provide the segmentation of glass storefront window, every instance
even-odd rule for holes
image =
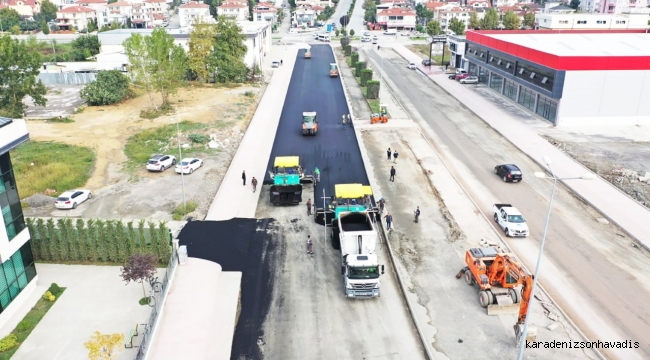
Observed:
[[[536,93],[524,87],[522,87],[520,91],[518,102],[518,103],[532,111],[534,111],[535,107],[535,105]]]
[[[479,67],[478,77],[480,83],[487,84],[489,79],[489,72],[486,68],[482,67]]]
[[[504,95],[514,101],[517,101],[517,96],[518,84],[514,82],[509,80],[505,80],[504,93]]]
[[[492,76],[490,82],[490,87],[496,91],[500,93],[502,92],[503,82],[503,77],[492,72]]]
[[[5,261],[0,267],[0,312],[4,311],[7,307],[29,283],[35,278],[36,274],[30,243],[27,242],[10,258]]]
[[[536,113],[546,119],[554,123],[555,123],[557,114],[557,102],[554,101],[546,97],[540,95],[537,107]]]
[[[2,173],[0,176],[0,208],[9,240],[10,241],[25,228],[25,223],[20,203],[20,199],[15,182],[14,176],[9,153],[0,155],[0,169]]]

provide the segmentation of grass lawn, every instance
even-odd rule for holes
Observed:
[[[430,46],[422,44],[413,44],[406,47],[411,47],[411,50],[414,50],[428,57],[429,53]],[[449,63],[451,54],[447,45],[445,45],[444,56],[445,54],[444,61],[445,63]],[[442,55],[433,55],[432,60],[433,64],[442,64]]]
[[[94,152],[89,148],[52,142],[27,141],[11,152],[14,173],[19,193],[23,198],[38,193],[44,193],[47,188],[57,190],[56,196],[65,191],[83,186],[88,180],[93,170],[95,157]]]
[[[56,303],[63,292],[64,292],[65,288],[55,287],[60,291],[54,291],[52,286],[49,291],[57,298],[52,302],[41,297],[36,304],[27,314],[24,318],[11,333],[16,336],[18,345],[6,351],[0,352],[0,360],[9,360],[19,348],[20,344],[24,342],[52,306]]]
[[[177,155],[178,151],[177,128],[176,124],[170,124],[158,128],[146,130],[138,133],[130,137],[127,141],[124,150],[130,165],[140,166],[148,161],[152,154],[163,153],[170,153]],[[192,146],[187,149],[182,149],[183,158],[208,151],[218,151],[218,149],[205,149],[205,144],[210,140],[206,132],[216,126],[229,126],[230,122],[219,122],[213,125],[204,123],[196,123],[185,121],[179,123],[179,129],[181,133],[181,143],[185,143],[189,137]]]

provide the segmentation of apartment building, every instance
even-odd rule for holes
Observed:
[[[210,14],[209,5],[203,3],[195,2],[190,2],[179,6],[179,11],[180,27],[183,28],[191,26],[194,22],[199,21],[206,23],[214,22],[214,18]]]
[[[452,19],[456,18],[465,24],[467,29],[469,21],[472,13],[476,11],[474,9],[468,8],[455,7],[450,9],[439,8],[434,14],[434,19],[440,22],[441,27],[444,31],[450,24]],[[483,7],[479,9],[484,9]]]
[[[277,22],[277,14],[278,10],[271,4],[267,2],[259,2],[253,10],[253,21],[260,22],[266,22],[272,25]]]
[[[399,8],[392,8],[384,10],[377,12],[377,23],[385,29],[410,30],[414,30],[416,26],[416,12],[409,9]]]
[[[4,8],[8,8],[14,10],[19,13],[23,17],[31,17],[39,13],[40,13],[40,8],[41,0],[8,0],[4,1],[0,0],[0,9]]]
[[[249,10],[248,3],[243,1],[228,1],[223,3],[217,7],[217,14],[220,16],[224,16],[237,20],[235,21],[249,20]]]
[[[0,183],[0,206],[4,227],[0,232],[0,328],[10,331],[16,324],[9,324],[8,321],[17,321],[22,318],[33,304],[28,307],[20,305],[25,303],[36,288],[37,276],[30,243],[30,235],[25,223],[12,165],[10,151],[29,139],[25,120],[14,120],[7,118],[0,118],[0,171],[2,179]]]
[[[77,30],[82,30],[87,29],[89,21],[97,19],[97,14],[95,10],[89,7],[74,5],[76,6],[71,6],[58,11],[57,14],[56,25],[62,30],[71,30],[73,27]]]
[[[114,3],[108,4],[108,8],[106,12],[106,24],[110,24],[117,23],[121,25],[127,25],[127,19],[131,19],[132,13],[132,4],[126,1],[119,1]]]
[[[320,6],[324,8],[328,6],[333,8],[334,4],[331,0],[296,0],[295,3],[296,3],[296,7],[305,6],[307,7]]]

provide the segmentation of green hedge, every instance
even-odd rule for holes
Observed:
[[[355,67],[356,63],[359,61],[359,54],[357,53],[352,53],[351,56],[351,67]]]
[[[366,69],[367,65],[368,64],[364,61],[358,61],[355,65],[355,77],[361,77],[361,74],[362,70]]]
[[[160,264],[166,264],[171,254],[169,231],[165,222],[149,222],[146,229],[144,219],[136,224],[132,221],[125,223],[120,220],[91,220],[78,219],[74,222],[69,218],[55,220],[26,218],[27,226],[31,235],[32,252],[36,261],[58,262],[125,263],[133,253],[147,253],[156,255]]]
[[[363,69],[361,72],[360,82],[362,87],[366,87],[368,81],[372,80],[373,72],[371,69]]]
[[[367,91],[366,98],[369,99],[378,99],[379,95],[380,83],[379,81],[371,80],[370,79],[367,83]]]
[[[344,50],[345,56],[350,56],[352,52],[352,48],[350,44],[344,46]]]

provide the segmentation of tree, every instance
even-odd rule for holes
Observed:
[[[153,106],[157,110],[158,108],[153,97],[153,90],[152,77],[156,74],[151,74],[149,68],[149,62],[147,51],[147,46],[143,36],[138,33],[134,33],[122,43],[129,60],[130,73],[133,75],[135,82],[140,84],[148,93]]]
[[[337,38],[340,34],[340,30],[338,29],[336,30],[335,31],[335,35]]]
[[[50,34],[50,29],[44,19],[41,24],[41,29],[42,33],[46,35]]]
[[[520,28],[521,22],[518,16],[511,10],[504,15],[503,22],[504,28],[507,30],[515,30]]]
[[[80,95],[90,106],[98,106],[107,105],[119,102],[128,97],[130,93],[129,88],[129,79],[119,70],[103,70],[98,72],[95,81],[88,84],[81,90]]]
[[[217,81],[225,83],[230,82],[241,82],[246,80],[248,70],[243,60],[248,48],[244,43],[245,35],[241,34],[241,29],[233,19],[220,16],[218,20],[216,30],[217,34],[213,45],[214,49],[213,53],[209,62],[213,70],[217,72],[216,77]]]
[[[14,117],[22,117],[26,107],[23,103],[23,99],[27,96],[31,97],[36,105],[45,106],[47,102],[45,95],[47,91],[41,80],[37,81],[36,77],[40,72],[42,65],[41,54],[37,51],[31,51],[37,46],[35,38],[29,42],[12,39],[10,35],[6,34],[0,37],[0,90],[0,110],[5,116]]]
[[[213,51],[213,46],[217,33],[216,24],[208,24],[198,21],[194,25],[190,34],[188,60],[189,68],[193,71],[197,78],[207,82],[209,81],[211,71],[208,61]]]
[[[428,23],[426,27],[426,31],[428,35],[433,36],[438,35],[442,33],[441,27],[439,22],[435,20],[433,20]]]
[[[124,334],[102,334],[97,330],[91,337],[89,341],[83,344],[89,352],[88,356],[90,360],[113,360],[117,358],[119,352],[122,351],[122,344],[125,339]]]
[[[374,1],[375,0],[365,0],[363,5],[361,6],[364,10],[364,20],[368,22],[375,23],[376,21],[376,5]]]
[[[468,28],[472,29],[476,29],[480,27],[480,20],[479,20],[476,12],[472,12],[468,23]]]
[[[122,273],[121,276],[128,286],[131,281],[142,284],[144,298],[146,296],[144,282],[153,277],[156,273],[156,266],[157,260],[155,255],[149,254],[136,253],[131,255],[129,259],[128,264],[120,269]]]
[[[50,1],[48,0],[44,0],[41,5],[40,14],[43,19],[47,22],[56,19],[56,15],[57,11],[59,11],[58,7]]]
[[[499,16],[497,12],[494,8],[489,8],[485,13],[484,17],[480,22],[480,29],[483,30],[493,30],[498,28],[499,20]]]
[[[574,9],[577,10],[581,2],[580,0],[571,0],[569,4],[569,8],[570,7]]]
[[[522,24],[524,27],[534,29],[535,25],[535,15],[534,13],[529,11],[524,14],[524,18]]]
[[[348,15],[344,15],[340,17],[339,21],[342,27],[344,28],[348,25],[350,20]]]
[[[19,26],[21,19],[21,15],[16,11],[8,7],[0,9],[0,24],[5,31],[9,31],[11,29],[15,26]]]
[[[350,29],[349,34],[350,36],[354,36],[355,34],[355,33],[354,29]]]
[[[74,58],[77,61],[82,61],[100,53],[101,44],[97,35],[82,35],[73,40],[72,43]]]
[[[455,33],[457,35],[461,35],[465,34],[465,24],[457,18],[453,17],[450,22],[449,29]]]

